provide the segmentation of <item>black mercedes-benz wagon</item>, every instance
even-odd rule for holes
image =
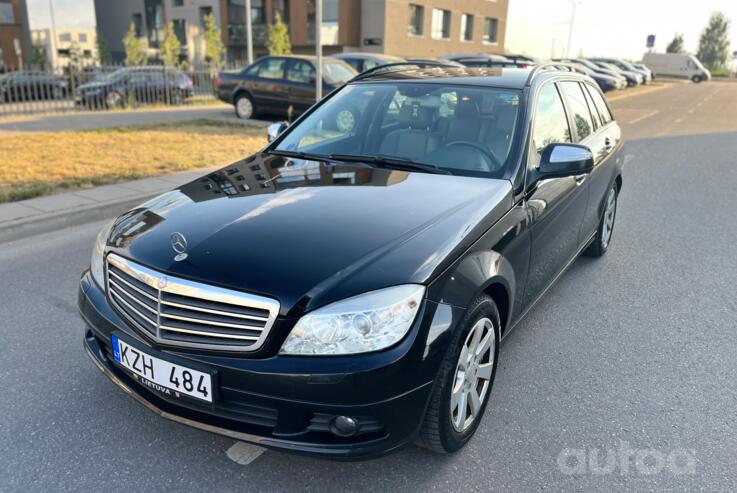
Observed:
[[[621,131],[596,82],[559,64],[528,69],[500,68],[419,67],[406,64],[384,66],[361,74],[320,101],[289,127],[277,123],[268,130],[271,141],[263,150],[128,211],[102,229],[95,244],[90,269],[82,274],[78,306],[87,326],[83,345],[96,365],[121,389],[152,411],[177,422],[260,445],[332,458],[366,458],[388,453],[414,441],[440,453],[457,451],[472,437],[490,400],[501,341],[580,253],[602,256],[610,245],[622,178]]]

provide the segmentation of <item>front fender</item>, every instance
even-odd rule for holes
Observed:
[[[506,300],[496,299],[497,303],[506,302],[506,307],[499,307],[507,315],[502,321],[503,326],[507,327],[515,314],[519,312],[516,300],[521,300],[528,268],[530,249],[527,214],[523,204],[514,207],[491,228],[470,248],[453,263],[446,271],[430,284],[428,291],[428,297],[439,302],[462,308],[468,307],[474,299],[483,293],[498,294],[498,290],[489,288],[496,284],[505,290]]]

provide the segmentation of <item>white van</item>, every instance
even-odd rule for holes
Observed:
[[[695,82],[699,82],[711,79],[711,73],[701,63],[695,56],[689,54],[671,53],[646,53],[643,57],[643,64],[649,68],[656,76],[687,78]]]

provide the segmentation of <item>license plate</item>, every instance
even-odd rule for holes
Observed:
[[[117,336],[113,334],[112,339],[113,355],[116,362],[133,374],[140,383],[158,392],[168,396],[179,398],[183,395],[211,403],[213,402],[213,388],[212,375],[195,369],[153,356],[142,350],[129,344]]]

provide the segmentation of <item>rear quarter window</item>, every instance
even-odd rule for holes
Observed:
[[[605,125],[613,120],[613,117],[603,97],[600,92],[588,84],[584,84],[584,88],[585,87],[594,103],[600,119],[602,125]]]

